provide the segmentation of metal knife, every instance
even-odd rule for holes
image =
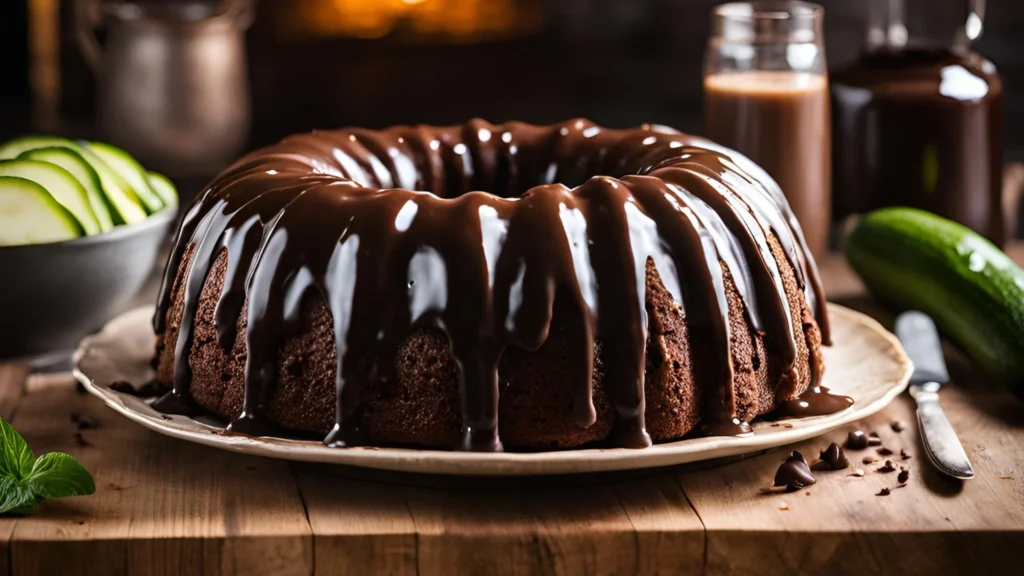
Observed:
[[[949,376],[945,364],[938,332],[932,319],[920,311],[907,311],[897,316],[895,324],[895,332],[914,364],[914,370],[909,383],[910,393],[917,403],[917,413],[922,441],[929,459],[941,472],[958,479],[971,479],[975,475],[967,455],[940,404],[938,394],[941,387],[949,382]]]

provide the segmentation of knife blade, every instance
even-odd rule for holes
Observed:
[[[919,311],[907,311],[898,316],[895,323],[895,332],[914,364],[914,370],[910,380],[910,393],[917,403],[917,414],[922,441],[929,460],[942,472],[952,477],[966,480],[974,477],[974,472],[966,453],[939,402],[938,392],[949,380],[937,329],[931,317]]]

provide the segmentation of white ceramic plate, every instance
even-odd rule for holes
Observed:
[[[827,416],[788,420],[792,427],[773,426],[768,422],[754,422],[755,435],[745,438],[723,437],[696,438],[656,445],[645,449],[590,449],[536,453],[482,453],[390,448],[329,448],[318,442],[223,434],[223,424],[209,420],[159,414],[138,397],[112,391],[108,384],[122,380],[138,385],[153,377],[150,361],[155,345],[151,325],[152,307],[136,309],[112,320],[102,331],[83,340],[75,354],[75,375],[90,392],[104,401],[112,409],[147,428],[172,437],[232,451],[282,459],[331,463],[407,472],[470,475],[530,475],[582,473],[666,466],[750,453],[811,438],[879,411],[905,389],[913,367],[896,338],[871,318],[838,305],[829,304],[835,346],[824,349],[827,369],[824,384],[836,393],[854,397],[855,405],[844,412]]]

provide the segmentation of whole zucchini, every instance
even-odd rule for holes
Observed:
[[[941,330],[958,344],[993,378],[1005,385],[1018,397],[1024,399],[1024,270],[992,243],[964,226],[922,210],[907,208],[886,208],[867,214],[856,226],[849,238],[846,253],[849,262],[875,296],[900,308],[918,309],[932,316]]]

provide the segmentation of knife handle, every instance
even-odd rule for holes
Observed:
[[[939,402],[937,391],[939,385],[932,383],[913,387],[912,392],[917,404],[917,413],[923,445],[930,460],[942,472],[955,478],[967,480],[974,477],[974,472],[966,453]]]

